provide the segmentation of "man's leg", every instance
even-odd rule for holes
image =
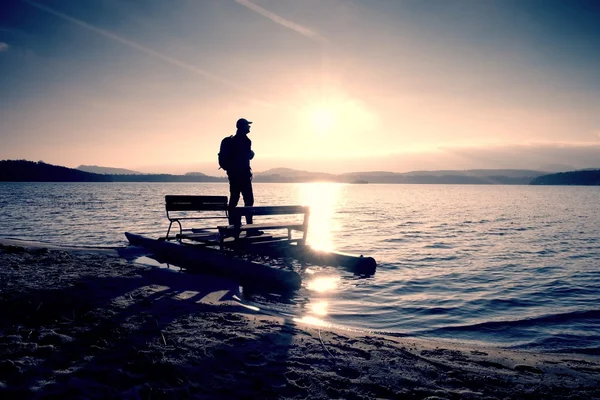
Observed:
[[[241,191],[244,201],[244,205],[249,207],[254,205],[254,199],[252,186],[251,179],[246,179],[241,186]],[[247,215],[246,220],[247,224],[252,224],[253,218],[252,220],[252,215]],[[239,192],[238,194],[238,201],[239,199]]]
[[[232,219],[232,211],[238,204],[240,196],[241,190],[238,180],[233,177],[229,177],[230,189],[230,197],[228,206],[229,210],[229,225],[233,225],[238,222],[241,223],[241,221],[236,221]]]

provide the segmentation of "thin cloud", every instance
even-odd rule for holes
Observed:
[[[329,42],[327,39],[307,27],[284,18],[248,0],[236,0],[237,3],[269,19],[274,22],[294,31],[304,36],[320,43],[325,44]]]
[[[195,73],[234,89],[237,91],[245,92],[245,90],[241,89],[240,85],[216,75],[197,67],[156,51],[152,49],[120,36],[80,20],[41,4],[31,0],[20,0],[23,2],[48,13],[57,17],[75,24],[79,26],[130,47],[188,71]],[[254,97],[254,93],[246,92],[250,94]],[[260,102],[266,105],[270,103]]]
[[[3,42],[0,42],[0,52],[4,52],[8,51],[9,47],[10,47],[7,43]]]
[[[554,143],[538,143],[493,145],[474,147],[446,147],[438,149],[443,153],[454,156],[457,163],[462,158],[463,168],[515,168],[520,169],[524,168],[555,172],[586,168],[600,168],[600,144],[593,142],[572,143],[568,142],[556,142]]]

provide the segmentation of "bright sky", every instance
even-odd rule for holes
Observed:
[[[600,1],[504,0],[491,1],[401,0],[99,0],[7,0],[0,7],[0,159],[24,159],[74,167],[84,164],[176,173],[199,171],[218,176],[217,155],[220,139],[235,132],[235,121],[242,116],[254,122],[250,136],[256,155],[253,165],[255,171],[278,167],[337,172],[380,170],[400,172],[419,169],[510,168],[560,169],[600,167]]]

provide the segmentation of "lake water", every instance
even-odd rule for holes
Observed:
[[[251,298],[247,301],[273,311],[313,317],[333,325],[376,332],[491,344],[495,346],[556,351],[600,352],[600,187],[580,187],[431,185],[356,185],[313,183],[307,184],[255,184],[256,205],[306,204],[311,206],[309,241],[316,246],[372,256],[380,263],[373,277],[362,278],[332,267],[318,267],[318,282],[306,272],[303,277],[304,285],[291,301],[275,302],[271,299]],[[0,183],[0,231],[3,237],[30,239],[58,244],[116,246],[128,245],[122,232],[128,231],[158,237],[165,234],[168,224],[164,209],[164,194],[228,195],[228,185],[218,183],[105,183]]]

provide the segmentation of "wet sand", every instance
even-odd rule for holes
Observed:
[[[262,315],[240,305],[235,299],[231,283],[215,278],[168,271],[132,263],[130,256],[122,251],[102,249],[65,248],[0,239],[0,397],[5,398],[126,398],[130,399],[183,398],[266,398],[355,399],[376,398],[431,399],[600,399],[600,356],[571,354],[539,354],[404,338],[398,338],[313,327],[282,318]]]

